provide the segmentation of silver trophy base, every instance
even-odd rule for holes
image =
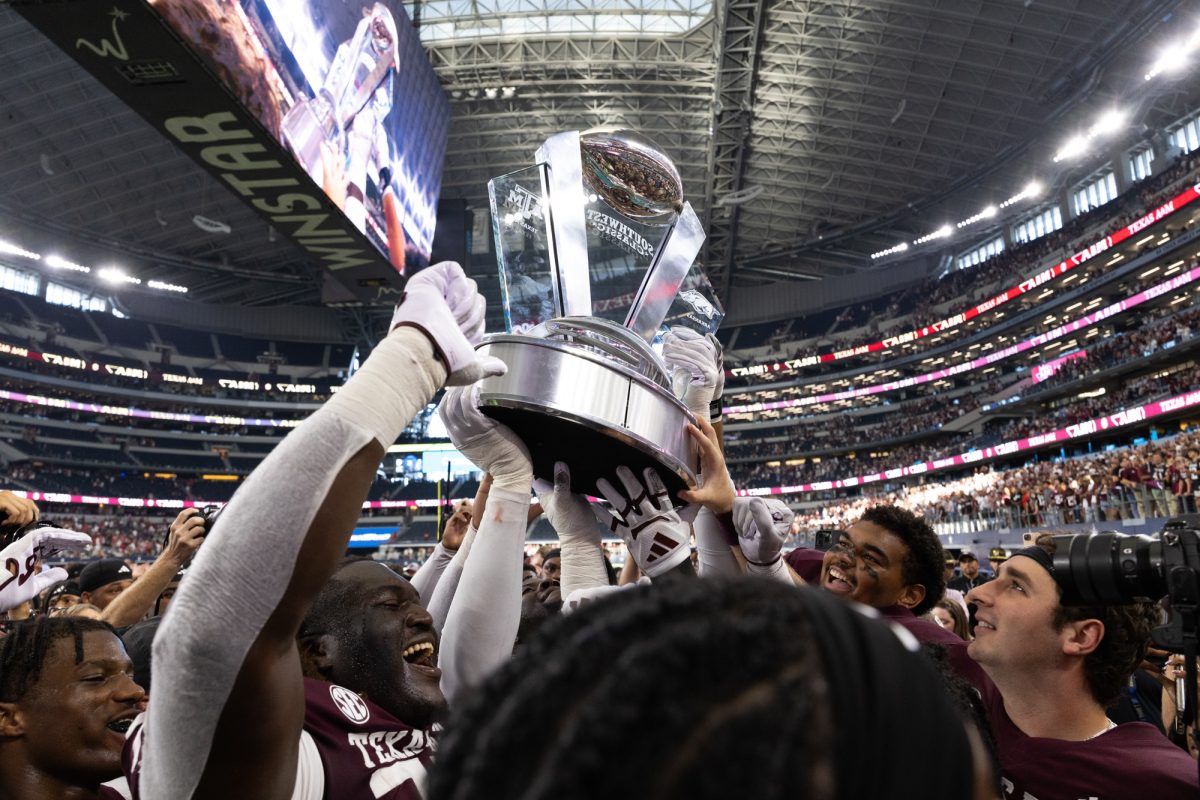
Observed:
[[[564,461],[571,467],[572,491],[596,496],[596,482],[601,476],[613,482],[616,467],[624,464],[640,476],[642,469],[655,468],[679,506],[678,491],[697,486],[698,451],[685,426],[696,421],[684,405],[673,396],[652,353],[625,328],[594,318],[569,318],[553,321],[550,336],[507,334],[489,336],[476,350],[501,359],[510,367],[505,375],[487,378],[480,382],[480,402],[483,413],[510,427],[531,451],[535,476],[552,481],[554,462]]]

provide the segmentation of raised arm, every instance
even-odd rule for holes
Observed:
[[[451,707],[466,690],[474,686],[510,657],[519,625],[523,543],[529,519],[532,466],[527,449],[510,429],[485,417],[478,408],[478,391],[474,386],[448,391],[438,410],[457,449],[493,478],[480,521],[478,532],[467,559],[444,625],[439,662],[443,671],[442,688]]]
[[[194,554],[205,536],[205,525],[203,517],[198,509],[190,508],[180,512],[170,526],[167,545],[157,559],[145,573],[115,598],[102,612],[101,619],[116,628],[132,625],[143,618],[170,583],[172,579]]]
[[[446,380],[468,383],[504,369],[497,361],[477,362],[471,342],[483,333],[483,300],[456,264],[439,264],[411,279],[389,332],[362,367],[334,397],[287,436],[249,477],[223,512],[194,563],[156,637],[152,665],[155,694],[146,728],[139,792],[143,798],[290,798],[293,787],[304,705],[302,675],[294,637],[314,597],[337,567],[385,449]]]

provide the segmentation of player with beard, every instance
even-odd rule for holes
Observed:
[[[246,480],[219,518],[174,599],[153,643],[154,702],[125,750],[131,789],[142,797],[303,799],[418,798],[432,744],[431,727],[446,702],[439,684],[439,643],[443,662],[467,663],[476,655],[471,604],[452,608],[441,643],[412,585],[378,563],[338,565],[385,450],[443,385],[467,385],[505,368],[497,359],[478,358],[472,345],[483,335],[484,300],[457,264],[443,263],[425,270],[408,283],[387,335],[342,389],[286,437]],[[490,465],[496,480],[482,528],[494,528],[496,541],[511,538],[508,528],[523,526],[531,479],[512,458]],[[512,594],[518,596],[520,563],[516,563]],[[482,534],[475,550],[490,546]],[[508,652],[517,626],[514,612]]]

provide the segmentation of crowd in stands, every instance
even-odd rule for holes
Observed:
[[[1185,513],[1196,513],[1200,480],[1200,432],[1193,431],[1131,447],[1061,460],[1047,460],[1008,470],[983,469],[957,479],[931,478],[928,482],[850,499],[825,501],[797,512],[800,529],[838,528],[853,522],[870,506],[882,503],[903,507],[935,523],[968,523],[971,529],[1049,527],[1077,523],[1103,524],[1131,519],[1166,518]]]
[[[856,417],[845,416],[813,424],[798,415],[795,421],[796,429],[776,429],[770,433],[776,441],[764,442],[745,438],[729,443],[730,461],[752,458],[776,458],[835,448],[847,448],[885,442],[918,432],[935,431],[944,423],[970,412],[985,402],[1002,387],[1002,380],[981,384],[969,394],[954,398],[937,395],[904,402],[885,421],[872,424],[856,424]],[[1062,387],[1079,385],[1079,381],[1093,374],[1136,362],[1166,348],[1192,344],[1200,318],[1200,309],[1192,308],[1177,312],[1169,305],[1145,313],[1136,329],[1110,336],[1102,336],[1081,351],[1069,350],[1063,354],[1082,352],[1084,356],[1060,363],[1052,376],[1020,392],[1019,399],[1025,400],[1047,395]],[[1079,412],[1085,414],[1113,404],[1113,396],[1105,402],[1080,405]],[[1006,376],[1009,381],[1018,380],[1029,372],[1024,368]],[[1180,378],[1167,383],[1182,390],[1187,384]],[[863,398],[864,404],[878,403],[879,399]],[[1007,436],[1004,432],[992,430],[993,436]],[[735,421],[746,415],[730,415]],[[1133,397],[1145,396],[1139,391]]]
[[[1019,247],[1011,248],[973,268],[955,271],[900,292],[890,294],[839,312],[837,328],[867,327],[866,332],[827,336],[830,317],[813,314],[807,323],[799,318],[783,326],[793,340],[803,337],[819,337],[817,342],[806,342],[801,346],[780,344],[774,359],[797,358],[812,354],[819,342],[821,352],[840,350],[878,340],[881,335],[878,322],[900,320],[888,333],[912,330],[963,311],[1075,252],[1097,239],[1114,232],[1170,199],[1178,192],[1178,184],[1196,170],[1198,156],[1194,153],[1181,155],[1174,164],[1157,175],[1144,180],[1112,202],[1089,211],[1066,222],[1061,229]],[[923,339],[893,348],[885,355],[876,351],[842,363],[876,363],[929,347]],[[1072,271],[1086,279],[1111,269],[1098,259]],[[990,324],[987,314],[957,329],[962,332]],[[792,372],[768,373],[755,380],[779,380],[794,376]],[[736,351],[727,357],[727,366],[740,365]],[[777,339],[781,324],[771,323]],[[1170,222],[1166,226],[1177,230],[1181,223]],[[757,343],[757,337],[746,337],[747,341]],[[751,357],[744,363],[753,363],[760,359]]]
[[[1200,385],[1200,367],[1190,364],[1186,368],[1176,369],[1166,374],[1154,374],[1124,383],[1118,390],[1090,398],[1069,398],[1019,417],[986,422],[982,434],[974,437],[967,434],[942,435],[941,439],[900,445],[872,454],[869,441],[841,457],[809,458],[800,463],[731,463],[731,472],[738,485],[750,487],[789,486],[876,473],[897,467],[932,461],[939,458],[1051,431],[1159,398],[1181,393]],[[785,458],[784,444],[779,458]]]

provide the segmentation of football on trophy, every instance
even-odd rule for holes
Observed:
[[[654,142],[629,129],[597,128],[580,134],[584,179],[590,190],[603,199],[614,209],[630,217],[651,218],[679,212],[682,208],[682,185],[678,171],[670,160]]]

